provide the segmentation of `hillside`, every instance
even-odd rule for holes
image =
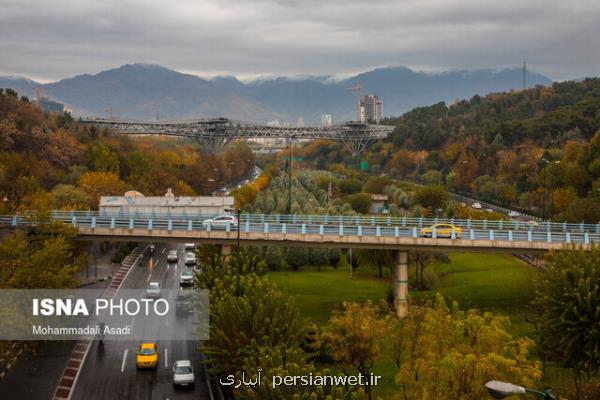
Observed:
[[[249,148],[243,144],[230,145],[221,155],[207,155],[193,142],[151,137],[135,138],[99,131],[95,128],[81,125],[71,119],[69,115],[45,114],[41,112],[29,102],[18,98],[14,92],[0,90],[0,197],[8,200],[0,205],[5,211],[24,210],[34,207],[50,207],[56,209],[93,209],[97,207],[99,197],[103,195],[121,195],[128,190],[137,190],[146,195],[162,195],[171,187],[176,195],[198,195],[207,194],[228,182],[234,181],[250,173],[254,167],[254,156]]]
[[[469,192],[478,198],[522,209],[561,221],[561,220],[600,222],[600,79],[588,79],[580,82],[565,82],[528,90],[479,96],[448,106],[442,102],[426,107],[419,107],[397,118],[391,118],[384,122],[398,126],[388,140],[374,145],[359,158],[368,162],[370,173],[384,173],[393,178],[411,180],[429,184],[440,184],[459,192]],[[356,168],[359,160],[350,158],[341,146],[327,142],[317,142],[305,146],[300,152],[310,166],[321,169],[340,163]]]
[[[40,86],[47,96],[63,102],[73,109],[76,116],[107,116],[111,110],[115,117],[148,120],[159,118],[174,119],[225,116],[229,118],[265,122],[276,119],[295,123],[300,116],[308,123],[320,123],[321,113],[331,113],[335,122],[355,119],[356,107],[356,94],[346,89],[359,83],[365,84],[365,93],[377,93],[384,102],[384,115],[398,115],[415,107],[470,97],[474,95],[507,90],[521,86],[522,74],[520,69],[465,71],[448,72],[436,74],[417,72],[404,67],[381,68],[359,74],[345,80],[335,80],[330,77],[317,77],[295,78],[284,77],[260,79],[245,84],[232,76],[220,77],[208,80],[155,65],[141,64],[132,64],[90,75],[81,75]],[[30,81],[0,78],[0,87],[9,87],[32,99],[35,82]],[[527,81],[532,85],[552,83],[549,79],[530,70]]]

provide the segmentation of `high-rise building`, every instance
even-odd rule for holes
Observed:
[[[361,98],[360,103],[360,116],[361,122],[368,123],[374,123],[378,124],[382,117],[382,112],[383,104],[377,95],[371,95],[367,95]]]
[[[330,114],[322,114],[321,117],[321,125],[326,126],[331,126],[332,124],[332,115]]]
[[[304,119],[303,117],[299,117],[297,121],[297,127],[304,127],[305,125]]]

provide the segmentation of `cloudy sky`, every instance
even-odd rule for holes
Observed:
[[[0,75],[22,75],[46,82],[82,73],[92,73],[133,62],[155,63],[184,72],[205,76],[225,74],[246,78],[275,75],[328,75],[341,76],[382,66],[402,65],[424,71],[514,67],[526,60],[533,69],[555,79],[566,79],[600,75],[600,0],[257,0],[0,0]]]

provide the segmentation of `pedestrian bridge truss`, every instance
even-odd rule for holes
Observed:
[[[358,154],[374,141],[386,138],[393,130],[394,126],[374,125],[356,122],[350,122],[329,126],[281,127],[266,126],[256,123],[237,121],[224,118],[202,119],[183,121],[164,122],[160,121],[156,122],[125,121],[116,119],[81,119],[79,122],[97,127],[111,129],[124,134],[149,135],[164,135],[190,138],[199,141],[212,152],[217,151],[228,142],[235,139],[262,138],[311,139],[329,139],[342,142],[349,149],[353,155]]]
[[[92,240],[158,241],[188,241],[228,245],[234,245],[239,238],[241,245],[267,245],[405,250],[428,250],[521,253],[538,253],[571,245],[581,245],[584,249],[600,243],[600,224],[543,223],[534,225],[515,221],[503,221],[414,218],[400,218],[363,216],[241,214],[238,225],[214,226],[209,222],[203,222],[213,216],[203,215],[168,216],[136,214],[110,214],[95,212],[52,212],[52,218],[78,228],[79,239]],[[448,223],[461,229],[461,234],[453,229],[450,236],[440,237],[434,228],[425,238],[420,229],[437,223]],[[26,216],[1,215],[0,226],[9,227],[32,226],[32,219]]]

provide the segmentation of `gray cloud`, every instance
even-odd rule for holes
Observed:
[[[427,70],[498,68],[518,65],[524,59],[536,70],[557,79],[575,78],[600,75],[600,0],[579,0],[575,2],[556,0],[505,0],[501,2],[480,0],[375,0],[370,2],[353,0],[185,0],[168,2],[163,0],[46,1],[38,0],[0,0],[0,74],[17,74],[45,80],[54,80],[84,72],[93,73],[129,62],[157,63],[168,67],[201,75],[232,74],[239,76],[311,74],[346,74],[384,65],[404,65]]]

